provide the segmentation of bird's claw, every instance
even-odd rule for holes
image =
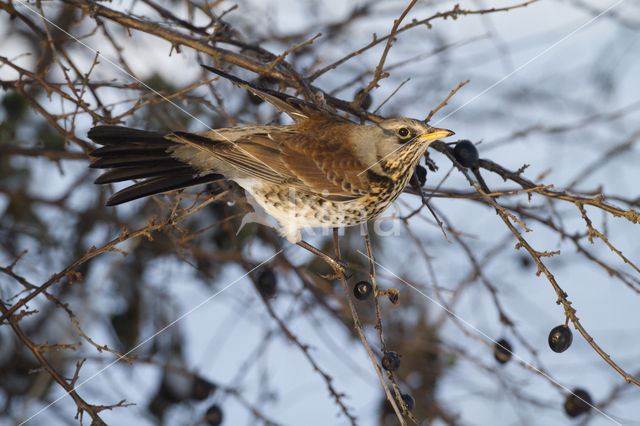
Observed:
[[[338,279],[343,278],[348,279],[347,273],[348,269],[348,263],[341,259],[328,256],[325,259],[329,265],[333,270],[333,274],[328,274],[322,275],[323,278],[332,280],[333,279]]]

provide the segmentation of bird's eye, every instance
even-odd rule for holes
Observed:
[[[397,130],[396,134],[402,138],[405,138],[409,136],[411,132],[406,127],[402,127]]]

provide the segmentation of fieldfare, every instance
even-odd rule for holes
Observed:
[[[357,124],[325,108],[276,91],[263,89],[213,68],[206,68],[248,90],[290,116],[295,124],[223,128],[195,133],[179,132],[160,133],[115,126],[98,126],[91,129],[87,136],[101,146],[90,153],[92,168],[109,169],[95,180],[95,184],[102,184],[132,180],[141,180],[116,193],[108,200],[107,205],[115,205],[147,196],[222,179],[232,180],[245,190],[263,209],[279,223],[281,235],[293,243],[301,242],[301,229],[316,227],[339,227],[357,225],[377,216],[395,200],[406,186],[418,162],[431,142],[454,134],[450,130],[434,128],[423,121],[407,118],[393,118],[369,125]]]

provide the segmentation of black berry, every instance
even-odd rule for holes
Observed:
[[[276,292],[277,282],[277,278],[275,274],[272,270],[267,268],[262,271],[259,275],[257,281],[259,291],[266,297],[273,297]]]
[[[395,371],[399,368],[400,364],[400,356],[397,352],[389,351],[385,352],[381,363],[383,368],[388,371]]]
[[[508,362],[512,357],[512,346],[508,341],[504,339],[500,339],[495,343],[494,348],[494,357],[500,364],[504,364]]]
[[[191,398],[200,401],[206,399],[212,392],[216,390],[217,386],[214,384],[198,376],[194,380],[192,386]]]
[[[218,426],[222,424],[223,418],[223,413],[221,409],[218,405],[213,405],[207,409],[205,416],[205,420],[209,425],[214,426]]]
[[[405,393],[400,395],[405,404],[408,411],[412,411],[415,405],[415,401],[413,397],[409,394]]]
[[[369,298],[373,291],[373,285],[367,281],[359,281],[354,287],[353,292],[356,299],[361,300],[365,300]]]
[[[422,187],[425,185],[426,181],[426,177],[427,171],[423,166],[419,165],[417,165],[413,174],[410,180],[410,184],[415,187]]]
[[[372,104],[372,97],[370,93],[367,93],[363,99],[362,100],[360,106],[363,110],[367,110]],[[356,93],[356,97],[363,93],[365,89],[361,89]]]
[[[592,401],[591,397],[588,392],[582,389],[576,388],[566,398],[564,404],[565,413],[571,418],[576,417],[580,415],[589,411],[592,405]]]
[[[559,325],[551,330],[548,338],[548,342],[551,349],[555,352],[559,353],[563,352],[569,348],[571,344],[573,339],[571,330],[567,327],[563,325]]]
[[[478,167],[479,156],[478,151],[474,144],[468,140],[459,140],[456,144],[453,150],[453,154],[457,162],[461,164],[462,166],[470,168],[474,168]]]
[[[520,257],[520,264],[523,269],[527,269],[532,264],[531,259],[529,256],[526,256],[524,255]]]

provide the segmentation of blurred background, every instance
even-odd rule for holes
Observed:
[[[640,388],[624,379],[640,378],[639,318],[640,254],[638,223],[640,168],[640,3],[633,1],[383,1],[230,1],[43,2],[0,0],[0,296],[3,314],[44,284],[47,288],[15,311],[19,318],[0,324],[0,424],[77,424],[76,412],[82,408],[84,424],[98,417],[108,424],[279,424],[286,425],[399,424],[358,333],[346,298],[351,298],[377,364],[389,350],[401,355],[400,366],[384,379],[414,402],[408,424],[463,425],[640,424]],[[399,295],[356,300],[351,290],[360,280],[371,281],[364,237],[357,226],[340,233],[341,254],[351,267],[345,295],[341,281],[322,277],[332,271],[320,259],[283,240],[270,228],[251,223],[238,232],[240,221],[249,208],[240,187],[217,183],[108,208],[103,205],[115,189],[92,184],[99,173],[88,168],[88,129],[97,124],[119,124],[150,130],[202,130],[239,125],[290,123],[288,118],[241,89],[202,70],[198,63],[209,63],[262,86],[324,103],[357,121],[373,115],[425,118],[461,83],[469,80],[431,117],[430,124],[454,130],[457,138],[472,141],[484,161],[474,171],[453,163],[451,145],[430,149],[422,165],[427,171],[424,187],[412,186],[369,228],[378,290],[398,289]],[[568,321],[574,342],[562,354],[550,350],[549,331]],[[365,100],[355,96],[372,82],[394,23],[407,8],[381,70],[389,75],[376,81]],[[570,417],[574,389],[586,390],[594,407]],[[332,254],[334,238],[317,232],[302,235],[310,244]],[[480,180],[495,194],[500,211],[470,183]],[[497,362],[495,345],[504,338],[514,354]],[[66,395],[72,378],[82,402]],[[519,233],[534,251],[533,257],[515,235]],[[599,355],[585,335],[603,349]],[[606,363],[607,353],[621,372]]]

